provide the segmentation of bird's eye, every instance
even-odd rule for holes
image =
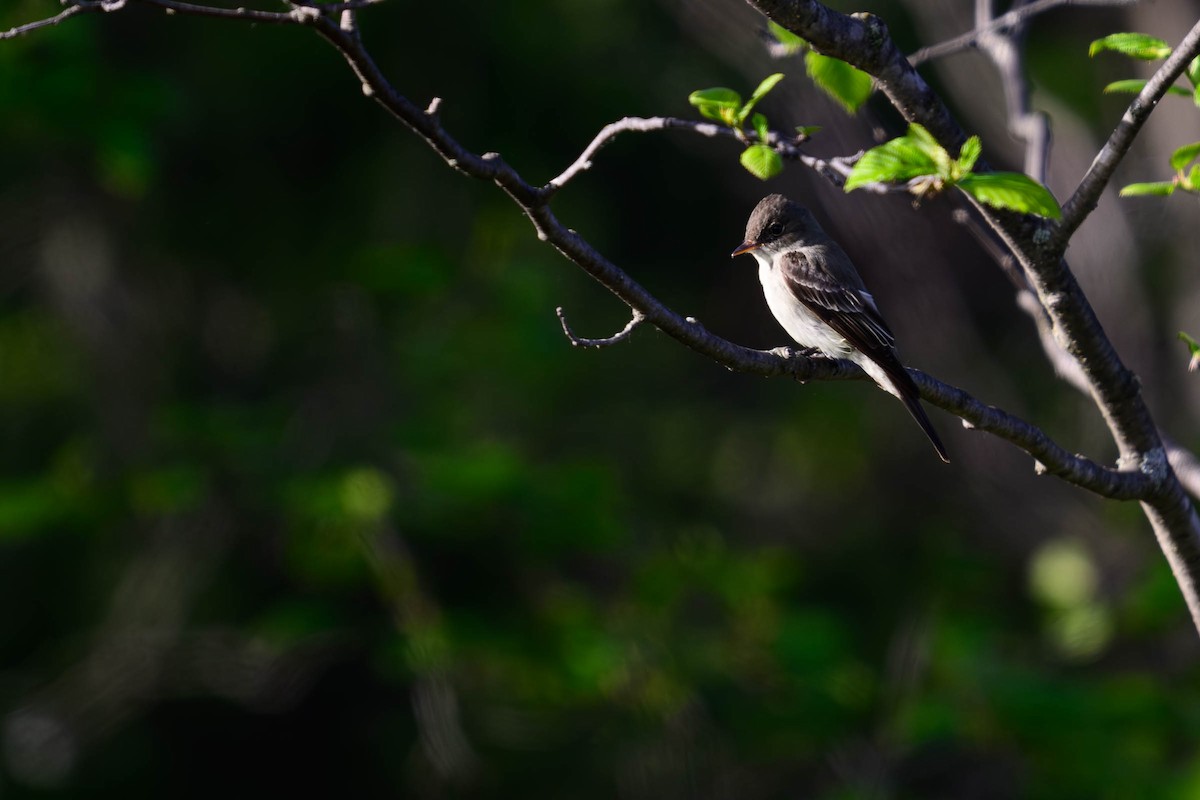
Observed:
[[[768,226],[767,230],[770,235],[775,236],[780,236],[783,232],[783,225],[779,222],[775,222]]]

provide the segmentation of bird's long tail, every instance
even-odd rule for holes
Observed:
[[[918,387],[898,359],[894,364],[882,364],[864,359],[858,362],[882,387],[901,401],[928,438],[942,461],[950,464],[950,460],[942,442],[920,402]]]
[[[901,394],[899,398],[930,441],[942,461],[946,463],[951,463],[944,446],[922,406],[919,399],[916,395]]]

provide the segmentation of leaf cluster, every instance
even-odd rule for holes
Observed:
[[[1092,42],[1089,48],[1089,56],[1093,57],[1099,53],[1106,51],[1112,51],[1140,60],[1161,60],[1170,55],[1172,49],[1164,40],[1144,34],[1123,32],[1110,35]],[[1191,85],[1191,89],[1180,86],[1173,86],[1168,89],[1168,93],[1192,98],[1195,104],[1200,108],[1200,56],[1190,63],[1184,74]],[[1139,93],[1148,82],[1143,79],[1124,79],[1108,84],[1104,89],[1104,93]]]
[[[905,135],[891,140],[866,152],[855,165],[845,184],[847,192],[869,184],[907,182],[909,190],[918,200],[935,195],[954,186],[983,203],[994,207],[1056,219],[1061,217],[1061,209],[1053,196],[1044,186],[1023,174],[1008,172],[974,173],[973,169],[981,153],[982,145],[978,136],[972,136],[963,145],[957,158],[953,158],[923,126],[913,123]]]
[[[783,168],[782,157],[769,143],[769,123],[764,115],[752,110],[785,76],[777,72],[764,79],[745,102],[737,91],[722,86],[692,92],[688,100],[703,116],[732,128],[748,146],[740,156],[740,164],[757,177],[765,181],[779,174]],[[818,53],[802,38],[772,21],[769,25],[769,34],[775,38],[780,53],[790,56],[804,54],[807,73],[816,85],[852,115],[864,104],[873,91],[874,83],[870,75],[841,60]],[[819,128],[812,126],[796,127],[800,140],[807,138]],[[745,132],[747,121],[756,135],[757,143],[750,144]]]
[[[1191,164],[1200,154],[1200,141],[1183,146],[1174,151],[1169,160],[1175,174],[1171,180],[1135,183],[1122,187],[1120,196],[1168,196],[1178,190],[1200,194],[1200,165]],[[1105,51],[1112,51],[1140,60],[1160,60],[1170,55],[1172,48],[1163,40],[1141,33],[1122,32],[1113,34],[1090,43],[1089,56]],[[1191,88],[1174,85],[1168,88],[1167,93],[1191,98],[1196,106],[1200,108],[1200,56],[1190,62],[1184,74]],[[1125,79],[1108,84],[1103,91],[1107,93],[1140,93],[1148,82],[1143,79]]]
[[[783,168],[781,155],[768,143],[770,134],[768,119],[761,113],[753,112],[754,107],[785,77],[783,73],[775,73],[764,79],[745,102],[737,91],[723,87],[718,87],[694,91],[688,97],[689,103],[696,107],[702,116],[721,123],[733,129],[743,141],[748,141],[743,129],[748,119],[757,137],[757,143],[749,145],[740,157],[741,164],[759,179],[766,180],[780,173]]]

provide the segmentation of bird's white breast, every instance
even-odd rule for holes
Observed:
[[[803,347],[815,347],[833,357],[849,357],[856,352],[847,341],[810,311],[797,299],[788,286],[785,278],[779,270],[775,268],[769,255],[757,251],[753,253],[759,263],[759,276],[767,303],[774,316],[790,336]]]

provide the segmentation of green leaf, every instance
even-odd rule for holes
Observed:
[[[766,143],[769,136],[769,130],[767,118],[762,113],[754,113],[751,118],[751,123],[761,143]]]
[[[801,37],[784,28],[773,21],[768,21],[768,29],[772,36],[786,49],[789,54],[794,54],[798,53],[807,47],[807,42]]]
[[[978,159],[981,153],[981,142],[978,136],[971,136],[964,144],[960,150],[960,154],[956,164],[960,178],[970,173]]]
[[[1056,219],[1061,218],[1061,209],[1052,194],[1041,184],[1022,173],[998,172],[966,176],[958,182],[958,186],[981,202],[994,207]]]
[[[1119,193],[1120,197],[1137,196],[1170,196],[1174,191],[1176,186],[1174,181],[1136,183],[1128,185],[1122,188]]]
[[[1105,50],[1111,50],[1133,58],[1145,60],[1154,60],[1167,57],[1171,51],[1170,46],[1163,40],[1143,34],[1125,32],[1112,34],[1101,39],[1092,42],[1089,48],[1089,56],[1093,57],[1098,53]]]
[[[930,132],[918,123],[911,123],[907,135],[921,150],[927,154],[936,166],[937,174],[946,179],[951,179],[953,160],[948,153],[937,141]]]
[[[1188,366],[1188,370],[1195,373],[1200,366],[1200,344],[1192,337],[1183,331],[1179,331],[1178,336],[1180,340],[1184,341],[1189,350],[1190,358]]]
[[[918,123],[910,123],[909,129],[906,135],[928,152],[932,153],[935,150],[941,147],[933,135],[923,126]]]
[[[1189,64],[1185,72],[1187,78],[1193,87],[1200,88],[1200,56],[1196,56]]]
[[[1183,168],[1194,159],[1200,156],[1200,141],[1183,146],[1174,151],[1170,158],[1170,163],[1173,169],[1178,172],[1182,172]]]
[[[1191,170],[1182,182],[1182,188],[1188,191],[1196,192],[1200,192],[1200,164],[1194,164]]]
[[[1107,94],[1118,93],[1124,93],[1135,94],[1140,93],[1147,83],[1147,81],[1142,79],[1126,79],[1113,82],[1104,87],[1103,92]],[[1176,86],[1172,86],[1167,89],[1167,93],[1188,97],[1192,97],[1192,92],[1182,87]]]
[[[782,159],[778,153],[769,146],[758,144],[747,148],[740,156],[740,162],[749,172],[762,180],[766,180],[779,174],[783,169]]]
[[[897,138],[866,152],[854,166],[846,181],[845,191],[849,192],[864,185],[879,182],[904,181],[922,175],[937,174],[938,170],[937,165],[931,156],[920,146],[907,136]]]
[[[809,51],[805,57],[807,72],[814,82],[849,113],[854,114],[871,95],[873,88],[873,80],[870,75],[840,60]]]
[[[742,102],[740,94],[734,90],[722,87],[716,87],[692,92],[688,98],[688,102],[697,108],[704,117],[732,125],[738,109]]]
[[[810,138],[819,131],[820,131],[822,126],[797,126],[795,129],[798,135],[806,139]]]
[[[1196,106],[1200,108],[1200,86],[1197,86],[1193,94],[1193,101]]]
[[[739,127],[744,124],[745,120],[749,117],[752,110],[757,103],[764,97],[785,77],[783,73],[775,73],[765,78],[754,91],[749,99],[746,103],[737,113],[736,122]]]
[[[1138,94],[1144,88],[1148,81],[1143,79],[1125,79],[1110,83],[1104,87],[1102,91],[1106,94],[1119,93]]]

